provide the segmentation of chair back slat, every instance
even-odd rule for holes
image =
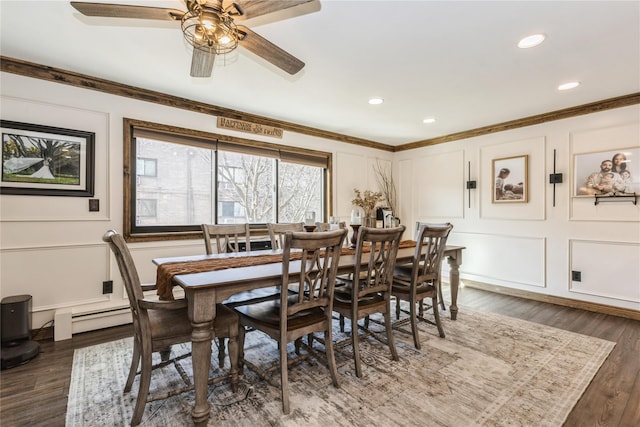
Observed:
[[[271,242],[272,249],[284,249],[284,234],[287,232],[300,232],[304,231],[304,225],[303,221],[298,223],[268,223],[267,226]]]
[[[201,228],[203,233],[206,252],[208,254],[214,253],[213,249],[215,244],[216,253],[240,252],[240,243],[244,241],[246,251],[250,251],[250,232],[249,223],[243,224],[201,224]]]
[[[440,281],[440,273],[443,255],[448,236],[453,227],[451,223],[441,224],[430,224],[422,223],[418,232],[418,238],[416,242],[416,251],[414,255],[413,270],[414,279],[415,283],[420,283],[429,280],[436,281]]]
[[[354,279],[358,281],[358,285],[352,287],[354,301],[360,299],[366,295],[390,291],[399,243],[406,227],[402,226],[382,229],[363,227],[359,229],[354,268]],[[363,255],[368,260],[365,269],[361,267],[359,260],[363,259]],[[371,249],[365,253],[365,246]]]
[[[310,233],[306,232],[285,232],[284,237],[284,247],[282,272],[283,276],[283,289],[295,289],[296,298],[291,298],[285,292],[281,292],[281,321],[286,323],[288,317],[316,307],[321,307],[331,312],[333,301],[333,295],[341,245],[347,230],[335,230],[331,231]],[[302,257],[301,261],[290,261],[290,255],[293,250],[302,250]],[[289,280],[292,265],[300,265],[300,270],[295,279]]]

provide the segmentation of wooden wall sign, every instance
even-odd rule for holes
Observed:
[[[234,119],[231,119],[223,117],[217,117],[217,124],[218,128],[228,129],[243,132],[278,138],[283,138],[283,129],[265,125]]]

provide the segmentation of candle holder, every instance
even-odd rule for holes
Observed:
[[[351,226],[353,230],[353,234],[351,240],[351,244],[350,248],[353,249],[357,248],[356,247],[358,236],[358,231],[361,225],[362,224],[351,224]]]

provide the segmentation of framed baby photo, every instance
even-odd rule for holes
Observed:
[[[2,177],[0,183],[0,194],[48,196],[65,196],[92,197],[94,193],[94,144],[95,134],[90,132],[2,120],[0,123],[2,139]]]
[[[516,156],[496,159],[492,160],[492,203],[524,203],[528,202],[528,155]]]
[[[640,148],[634,147],[578,154],[574,154],[573,165],[573,197],[592,197],[596,195],[609,195],[609,196],[640,193],[640,168],[637,164],[640,160]]]

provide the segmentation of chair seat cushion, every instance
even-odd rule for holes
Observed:
[[[416,287],[416,295],[420,297],[424,297],[431,296],[436,293],[435,286],[428,282],[424,282]],[[400,283],[394,282],[392,288],[392,295],[408,296],[411,292],[410,287]]]
[[[277,328],[280,322],[280,299],[276,300],[268,300],[254,304],[237,306],[233,308],[240,316],[240,321],[243,325],[247,320],[257,323]],[[326,317],[323,308],[316,307],[299,312],[294,315],[288,317],[288,330],[298,329],[302,327],[323,321]],[[298,296],[294,294],[288,297],[290,306],[297,301]]]
[[[334,293],[334,308],[338,307],[338,306],[342,308],[351,306],[352,300],[352,296],[351,285],[340,287],[340,290],[336,289]],[[385,301],[382,295],[378,293],[374,293],[361,298],[357,304],[361,307],[372,304],[377,304]]]

